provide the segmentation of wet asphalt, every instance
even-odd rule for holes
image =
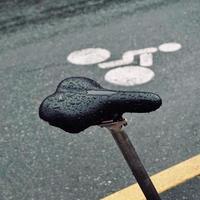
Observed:
[[[0,1],[0,101],[1,109],[0,122],[1,126],[0,137],[0,200],[23,200],[96,200],[127,186],[135,182],[111,135],[104,129],[97,127],[92,127],[77,135],[71,135],[51,126],[39,119],[38,108],[42,100],[48,95],[54,92],[58,83],[66,77],[77,76],[86,76],[99,82],[103,87],[111,89],[152,91],[158,93],[163,98],[163,105],[158,111],[148,114],[125,114],[129,125],[125,128],[137,150],[149,174],[153,174],[193,156],[199,154],[200,146],[199,122],[200,116],[200,88],[199,84],[200,70],[199,66],[200,60],[199,34],[200,30],[200,0],[183,0],[175,1],[171,0],[117,1],[92,0],[66,1],[53,2],[49,0],[25,1],[20,0],[12,1]],[[169,54],[159,53],[154,56],[154,64],[152,68],[155,73],[155,78],[147,84],[131,87],[125,87],[113,85],[104,80],[104,75],[108,70],[99,68],[95,65],[89,66],[77,66],[67,62],[66,56],[74,50],[92,47],[106,48],[112,52],[112,59],[117,59],[124,51],[154,46],[158,46],[164,42],[179,42],[182,46],[182,50]],[[198,200],[200,195],[200,178],[196,178],[162,195],[164,200],[173,199]]]

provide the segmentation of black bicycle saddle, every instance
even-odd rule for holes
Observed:
[[[109,120],[116,120],[121,119],[123,113],[128,112],[144,113],[153,111],[157,109],[161,106],[162,102],[160,97],[156,94],[148,92],[124,91],[119,91],[109,90],[102,87],[95,81],[88,78],[82,77],[72,77],[63,80],[57,87],[56,92],[44,99],[40,106],[39,111],[39,115],[43,120],[48,121],[50,125],[58,127],[62,129],[67,132],[74,133],[78,133],[89,127],[93,125],[99,125],[103,122]]]

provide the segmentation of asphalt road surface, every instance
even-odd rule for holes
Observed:
[[[199,43],[200,23],[200,0],[167,0],[120,1],[102,0],[89,0],[63,1],[55,2],[48,0],[26,1],[15,0],[0,1],[0,103],[1,107],[0,122],[1,126],[0,137],[0,200],[95,200],[112,193],[133,183],[132,175],[111,136],[106,130],[98,127],[92,127],[77,135],[72,135],[50,126],[38,118],[38,108],[42,100],[48,95],[54,92],[58,83],[65,78],[73,76],[84,76],[94,79],[107,88],[125,90],[139,90],[156,92],[163,98],[163,105],[158,111],[148,114],[125,114],[129,124],[126,129],[150,175],[158,172],[200,153],[200,103],[199,99],[200,93],[199,79],[200,75],[200,47]],[[171,53],[157,52],[154,56],[154,62],[151,68],[155,74],[154,79],[145,84],[134,86],[119,86],[105,81],[104,76],[110,69],[101,69],[96,64],[88,66],[80,66],[68,62],[66,58],[72,51],[88,48],[103,48],[109,50],[112,54],[110,60],[118,59],[125,51],[151,47],[170,42],[175,42],[181,44],[182,48],[178,51]],[[197,178],[185,184],[163,194],[163,199],[181,199],[196,200],[200,199],[200,180]]]

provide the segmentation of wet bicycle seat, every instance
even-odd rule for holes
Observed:
[[[95,81],[88,78],[82,77],[72,77],[63,80],[57,87],[56,92],[44,99],[40,106],[39,110],[39,114],[40,118],[46,121],[51,125],[62,129],[67,132],[74,133],[78,133],[93,125],[100,125],[102,122],[110,120],[117,120],[122,117],[123,113],[127,112],[144,113],[153,111],[157,109],[161,106],[162,102],[160,97],[156,94],[148,92],[132,91],[118,91],[106,89],[101,86]]]

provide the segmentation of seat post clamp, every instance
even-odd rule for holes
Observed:
[[[124,118],[119,119],[121,120],[116,121],[112,120],[104,121],[99,125],[101,128],[105,128],[104,127],[110,130],[116,131],[120,131],[124,126],[127,126],[127,120]]]

